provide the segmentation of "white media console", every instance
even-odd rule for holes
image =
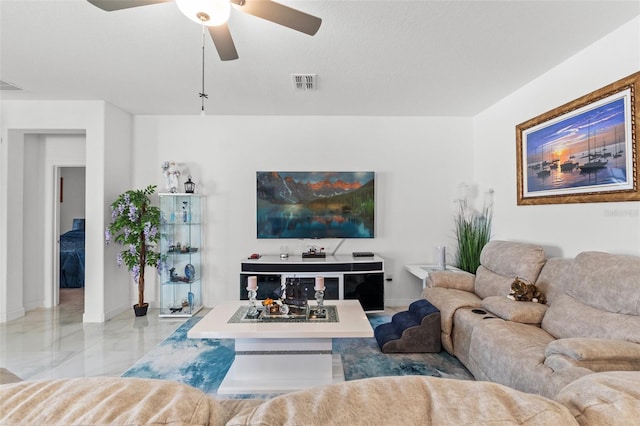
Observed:
[[[313,287],[316,276],[323,276],[325,280],[325,300],[358,299],[366,312],[384,311],[384,260],[378,256],[364,257],[354,257],[350,255],[337,255],[324,258],[304,258],[300,255],[290,256],[286,259],[282,259],[277,255],[265,255],[258,259],[245,259],[241,261],[240,286],[240,299],[247,300],[247,281],[249,276],[258,276],[258,299],[262,300],[269,297],[276,298],[280,296],[279,292],[283,281],[287,278],[299,278],[304,282],[308,282],[308,298],[314,300],[314,292]]]

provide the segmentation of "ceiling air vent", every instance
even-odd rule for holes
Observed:
[[[15,90],[20,91],[23,89],[18,86],[12,83],[2,80],[0,80],[0,90]]]
[[[295,91],[304,91],[315,90],[316,86],[316,74],[292,74],[292,81]]]

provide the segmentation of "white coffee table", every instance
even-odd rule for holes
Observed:
[[[247,306],[248,301],[230,301],[219,304],[192,328],[186,335],[190,338],[235,338],[235,359],[218,390],[218,394],[277,393],[286,392],[344,381],[344,374],[340,354],[332,354],[332,338],[362,338],[373,337],[373,330],[358,300],[329,300],[324,304],[336,306],[338,315],[338,322],[313,321],[309,322],[229,322],[240,307]]]

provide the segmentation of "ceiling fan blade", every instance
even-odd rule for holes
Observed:
[[[87,0],[88,2],[101,9],[107,11],[113,11],[130,8],[149,5],[166,2],[172,1],[174,0]]]
[[[310,35],[315,35],[323,21],[319,18],[270,0],[232,0],[232,3],[237,4],[239,9],[244,12],[281,25]]]
[[[230,32],[227,23],[217,26],[211,26],[207,27],[217,50],[221,60],[225,61],[238,59],[238,55]]]

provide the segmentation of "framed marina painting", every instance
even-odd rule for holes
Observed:
[[[637,96],[640,83],[640,71],[573,101],[516,126],[517,180],[517,205],[524,205],[632,201],[640,200],[638,184],[640,177],[637,161],[638,125],[640,121],[640,103]]]

